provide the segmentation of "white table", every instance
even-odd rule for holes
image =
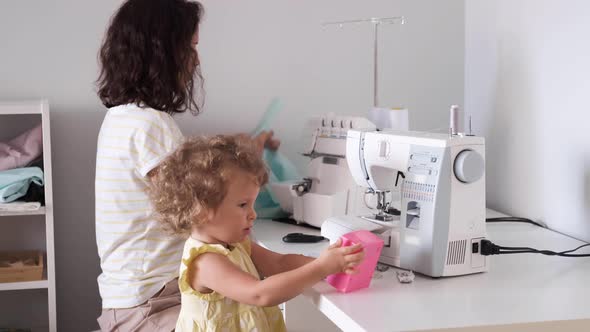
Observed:
[[[454,328],[463,331],[472,331],[477,328],[482,331],[492,331],[486,327],[495,326],[494,331],[549,331],[559,328],[561,332],[565,330],[590,331],[590,258],[571,258],[548,256],[537,254],[489,255],[490,272],[456,277],[434,278],[418,275],[412,284],[402,284],[397,280],[394,269],[376,274],[369,288],[346,294],[339,293],[323,280],[303,294],[325,315],[340,328],[345,331],[410,331],[432,329]],[[529,224],[519,223],[487,223],[488,238],[496,244],[506,246],[526,246],[557,251],[572,249],[584,243],[561,234]],[[327,241],[314,244],[295,244],[282,242],[282,237],[288,233],[295,232],[319,234],[319,230],[281,223],[270,220],[258,220],[254,227],[254,239],[266,248],[281,253],[297,253],[316,256],[328,245]],[[499,216],[494,211],[488,210],[488,217]],[[590,252],[584,248],[581,252]]]

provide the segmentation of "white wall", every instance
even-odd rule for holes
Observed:
[[[104,113],[95,94],[93,84],[97,73],[96,56],[108,19],[120,2],[115,0],[79,1],[6,0],[0,2],[0,100],[48,98],[50,103],[53,169],[54,202],[58,331],[88,331],[96,327],[95,318],[99,314],[100,306],[96,278],[100,270],[97,256],[94,229],[94,172],[97,134]],[[4,297],[0,291],[0,301]]]
[[[280,97],[286,107],[275,123],[275,130],[283,142],[283,151],[301,167],[306,160],[297,154],[297,142],[305,117],[331,111],[342,114],[364,115],[372,104],[371,51],[371,25],[366,25],[336,29],[322,29],[319,24],[325,21],[403,15],[408,18],[405,26],[384,26],[381,33],[381,106],[404,106],[410,109],[411,126],[416,129],[446,128],[448,107],[463,100],[464,5],[462,0],[373,0],[369,1],[311,0],[294,1],[280,0],[223,1],[205,0],[206,18],[202,26],[200,46],[207,95],[205,112],[196,118],[183,116],[181,126],[185,133],[211,133],[252,130],[272,97]],[[100,305],[96,280],[99,270],[94,231],[94,175],[96,138],[104,112],[95,94],[94,83],[97,74],[96,55],[109,18],[121,1],[116,0],[80,1],[0,0],[0,99],[45,98],[50,100],[52,132],[58,301],[58,327],[60,331],[83,331],[95,328]]]
[[[588,103],[588,92],[590,88],[590,45],[588,41],[590,2],[582,0],[559,1],[554,0],[471,0],[465,3],[466,36],[465,103],[467,109],[477,113],[475,120],[477,133],[486,136],[487,160],[488,206],[512,215],[544,221],[552,228],[584,240],[590,240],[590,139]]]
[[[304,0],[300,1],[276,0],[265,0],[234,2],[229,7],[225,1],[205,0],[206,16],[202,28],[199,48],[202,58],[203,72],[206,76],[207,110],[197,121],[184,124],[185,131],[252,130],[273,96],[280,97],[284,105],[284,111],[277,119],[275,129],[284,143],[283,149],[302,167],[306,159],[297,154],[299,133],[307,116],[329,112],[364,116],[373,103],[372,72],[372,25],[368,24],[335,28],[321,28],[321,22],[362,18],[406,15],[408,24],[402,26],[386,25],[380,29],[380,101],[382,106],[403,106],[409,108],[411,127],[418,129],[446,128],[449,105],[463,101],[463,0],[441,1],[430,0],[408,1],[374,0],[361,2],[349,0]]]

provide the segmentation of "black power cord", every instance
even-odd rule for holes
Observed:
[[[534,248],[526,247],[506,247],[497,245],[488,240],[485,239],[481,241],[481,254],[485,256],[491,255],[506,254],[531,253],[537,253],[551,256],[572,257],[590,257],[590,254],[571,254],[574,252],[584,247],[590,246],[590,244],[585,244],[578,247],[574,249],[558,252],[553,251],[549,250],[539,250]]]
[[[486,239],[481,241],[481,254],[485,256],[491,255],[506,254],[535,253],[552,256],[569,257],[590,257],[590,254],[571,254],[574,252],[585,247],[590,246],[590,243],[582,245],[574,249],[558,252],[547,250],[543,250],[527,247],[506,247],[497,245]],[[546,225],[533,221],[527,218],[515,217],[498,217],[496,218],[487,218],[485,222],[518,222],[529,223],[543,228],[547,228]]]
[[[516,222],[529,223],[543,228],[547,228],[546,225],[533,221],[531,219],[519,217],[497,217],[495,218],[487,218],[486,221],[491,223],[494,222]]]

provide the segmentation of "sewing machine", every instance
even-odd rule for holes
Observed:
[[[347,131],[351,129],[375,130],[375,125],[363,117],[339,116],[328,114],[323,116],[313,117],[307,121],[303,133],[303,155],[310,158],[305,178],[301,180],[271,183],[271,187],[283,210],[292,214],[292,218],[298,222],[320,227],[328,217],[340,215],[369,213],[370,209],[365,202],[366,188],[357,184],[351,174],[346,159],[346,147]]]
[[[354,230],[367,229],[382,237],[385,242],[380,259],[381,262],[435,277],[459,275],[487,271],[489,262],[480,253],[480,241],[486,236],[485,219],[485,147],[483,138],[467,135],[440,134],[405,131],[368,131],[350,130],[347,135],[346,156],[352,176],[357,183],[379,195],[379,212],[373,215],[341,216],[329,218],[322,225],[321,234],[333,242],[342,235]],[[393,208],[398,204],[399,211]]]

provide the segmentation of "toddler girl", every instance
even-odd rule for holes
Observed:
[[[175,331],[285,331],[285,324],[277,305],[299,295],[304,290],[331,274],[339,272],[354,273],[356,267],[362,260],[364,255],[360,246],[340,247],[340,241],[329,247],[316,259],[299,255],[283,255],[270,251],[251,241],[249,237],[256,215],[253,208],[260,186],[265,184],[268,178],[267,171],[253,140],[240,136],[216,136],[211,138],[199,137],[189,139],[161,163],[152,177],[149,192],[157,219],[168,229],[174,232],[187,235],[180,267],[179,284],[181,292],[181,308]]]

